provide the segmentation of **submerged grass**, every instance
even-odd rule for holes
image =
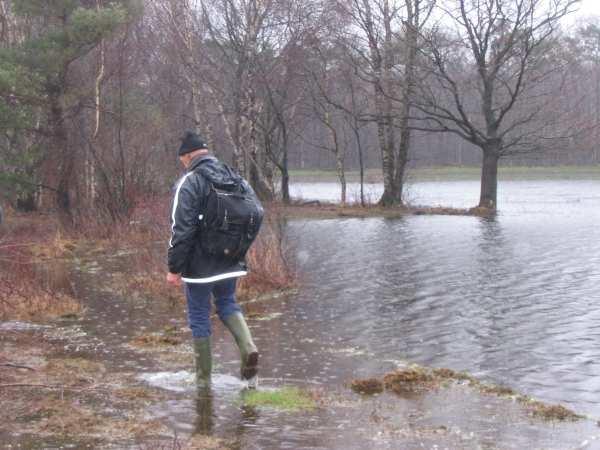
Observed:
[[[576,421],[586,418],[582,415],[580,415],[569,409],[561,405],[549,404],[536,400],[530,398],[526,396],[519,396],[518,401],[524,405],[533,416],[549,421]]]
[[[48,318],[65,317],[77,315],[81,310],[81,306],[77,300],[70,295],[59,293],[52,293],[41,291],[35,288],[35,284],[28,287],[10,288],[10,292],[5,296],[0,293],[3,297],[0,301],[0,320],[19,320],[36,321]]]
[[[145,334],[136,336],[130,343],[131,345],[139,347],[149,347],[172,346],[182,345],[183,341],[180,331],[173,327],[167,327],[160,332]]]
[[[370,395],[382,393],[384,390],[384,382],[376,378],[370,378],[366,379],[360,379],[352,380],[350,384],[350,388],[355,392],[361,394]]]
[[[246,406],[261,407],[269,407],[284,410],[294,411],[315,409],[318,406],[316,400],[307,392],[295,387],[284,387],[276,390],[251,390],[244,393],[243,398],[243,402]]]
[[[386,389],[398,394],[402,394],[408,390],[431,388],[435,387],[438,381],[432,373],[419,367],[413,367],[404,370],[400,370],[386,374],[383,378],[384,385]]]
[[[411,392],[420,392],[449,386],[453,383],[465,384],[483,394],[512,399],[523,405],[528,413],[537,418],[550,421],[574,421],[586,418],[561,405],[548,404],[525,395],[519,394],[509,387],[483,382],[464,372],[459,372],[445,368],[429,368],[417,365],[411,365],[410,367],[402,368],[384,375],[382,379],[374,378],[352,380],[349,385],[352,390],[360,394],[376,394],[386,390],[401,396]]]
[[[40,341],[38,337],[29,333],[13,332],[4,337],[8,343],[4,348],[0,345],[0,362],[17,363],[13,366],[6,364],[0,368],[0,420],[4,430],[9,430],[41,440],[45,437],[80,442],[96,441],[94,448],[116,441],[167,435],[169,431],[163,423],[146,418],[145,409],[148,403],[163,400],[163,394],[160,390],[137,384],[133,374],[108,374],[105,365],[95,359],[64,356],[62,349],[66,341],[50,342]]]
[[[176,346],[182,344],[182,339],[178,337],[173,336],[169,336],[158,334],[152,334],[148,335],[144,335],[134,338],[131,342],[132,345],[142,347],[169,346]]]

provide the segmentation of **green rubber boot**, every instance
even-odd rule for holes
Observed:
[[[193,344],[195,357],[196,383],[199,388],[205,388],[210,387],[211,381],[212,364],[211,341],[211,337],[207,337],[203,338],[193,338]]]
[[[249,388],[256,388],[257,381],[258,363],[259,353],[252,339],[250,331],[242,314],[238,312],[230,315],[223,322],[232,334],[236,342],[240,352],[241,362],[241,376],[242,380],[247,380]]]

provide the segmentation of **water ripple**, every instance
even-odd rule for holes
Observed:
[[[600,416],[600,405],[596,393],[599,387],[600,351],[600,316],[598,287],[600,282],[600,245],[599,210],[584,209],[591,205],[600,206],[600,186],[583,183],[588,195],[581,197],[582,182],[561,183],[557,186],[537,182],[529,186],[519,182],[505,190],[506,212],[494,220],[465,217],[411,217],[396,221],[376,218],[292,222],[289,235],[306,256],[299,263],[307,279],[306,286],[294,303],[308,315],[312,335],[325,340],[337,338],[351,345],[366,348],[379,360],[402,359],[470,371],[552,401],[560,401]],[[551,189],[562,191],[550,201],[538,201]],[[517,187],[524,198],[516,199]]]

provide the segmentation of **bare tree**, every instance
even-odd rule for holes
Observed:
[[[360,81],[351,70],[346,70],[343,78],[346,94],[345,102],[349,107],[344,108],[345,116],[345,120],[353,135],[355,142],[358,158],[359,174],[360,196],[360,202],[361,206],[365,207],[365,194],[364,190],[365,172],[365,147],[363,131],[370,121],[364,119],[364,112],[368,104],[368,95],[361,85]]]
[[[307,94],[306,84],[303,79],[303,66],[308,57],[311,43],[327,30],[323,20],[327,12],[321,11],[310,1],[287,0],[287,6],[280,14],[282,21],[286,25],[273,41],[273,56],[258,67],[257,76],[259,91],[264,100],[264,107],[259,122],[268,161],[278,169],[281,175],[281,195],[285,204],[290,202],[289,185],[290,181],[289,166],[289,154],[293,139],[302,126],[299,106]],[[267,173],[272,172],[266,168]]]
[[[260,197],[269,200],[273,195],[259,161],[264,155],[264,149],[260,146],[258,128],[259,116],[264,105],[258,93],[258,67],[267,50],[279,23],[279,3],[273,0],[262,1],[220,0],[213,2],[201,0],[200,5],[202,9],[204,21],[211,39],[211,43],[219,49],[219,60],[213,60],[212,65],[233,74],[231,84],[226,85],[230,101],[227,106],[221,102],[220,107],[223,113],[223,117],[234,145],[234,164],[239,171],[247,176]],[[231,104],[231,115],[225,112]],[[204,54],[206,58],[211,54]]]
[[[483,154],[480,201],[478,206],[495,210],[497,206],[497,175],[499,159],[515,152],[527,152],[539,149],[556,130],[557,118],[546,115],[557,94],[557,86],[549,80],[562,68],[551,59],[552,47],[559,20],[570,13],[579,0],[556,0],[549,2],[542,0],[450,0],[444,3],[446,14],[452,21],[456,29],[443,32],[436,30],[427,37],[424,52],[430,62],[429,83],[421,86],[415,107],[423,115],[414,117],[422,122],[416,129],[454,133],[479,147]]]
[[[371,85],[373,100],[373,108],[371,112],[371,119],[376,125],[381,157],[384,191],[379,203],[384,206],[401,205],[405,170],[410,146],[409,116],[416,78],[415,69],[420,32],[428,18],[435,4],[435,0],[408,0],[403,2],[391,0],[354,0],[347,2],[340,2],[343,14],[351,18],[352,25],[346,28],[345,42],[350,50],[349,55],[353,58],[358,77]]]
[[[577,63],[577,67],[569,67],[573,70],[578,70],[577,78],[573,84],[581,85],[583,83],[590,93],[586,97],[593,116],[593,129],[590,135],[591,141],[590,145],[592,149],[592,161],[597,164],[600,163],[600,18],[596,17],[587,21],[587,23],[578,29],[576,33],[572,38],[574,42],[574,58]],[[587,74],[588,79],[582,78]]]
[[[394,70],[395,52],[393,26],[400,18],[400,6],[393,1],[387,0],[353,0],[348,12],[360,29],[366,42],[365,48],[360,44],[354,47],[355,54],[359,56],[358,65],[369,69],[362,77],[369,79],[373,89],[375,111],[373,115],[377,128],[381,155],[384,191],[379,203],[385,206],[396,203],[396,199],[394,181],[396,177],[395,151],[396,141],[396,124],[398,116],[392,93],[395,87],[394,82]]]
[[[409,153],[411,145],[411,136],[410,117],[416,89],[419,81],[417,77],[417,67],[418,52],[421,45],[420,36],[436,4],[436,0],[405,0],[406,18],[403,23],[404,29],[400,40],[403,51],[403,68],[401,74],[401,89],[399,123],[400,140],[397,153],[394,182],[394,203],[402,203],[405,171],[409,158]]]

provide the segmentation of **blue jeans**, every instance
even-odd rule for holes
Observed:
[[[232,278],[212,283],[185,283],[185,291],[188,308],[188,321],[194,338],[207,337],[211,335],[211,325],[210,316],[212,307],[210,296],[214,295],[218,317],[223,321],[232,314],[242,311],[236,301],[235,295],[237,279]]]

